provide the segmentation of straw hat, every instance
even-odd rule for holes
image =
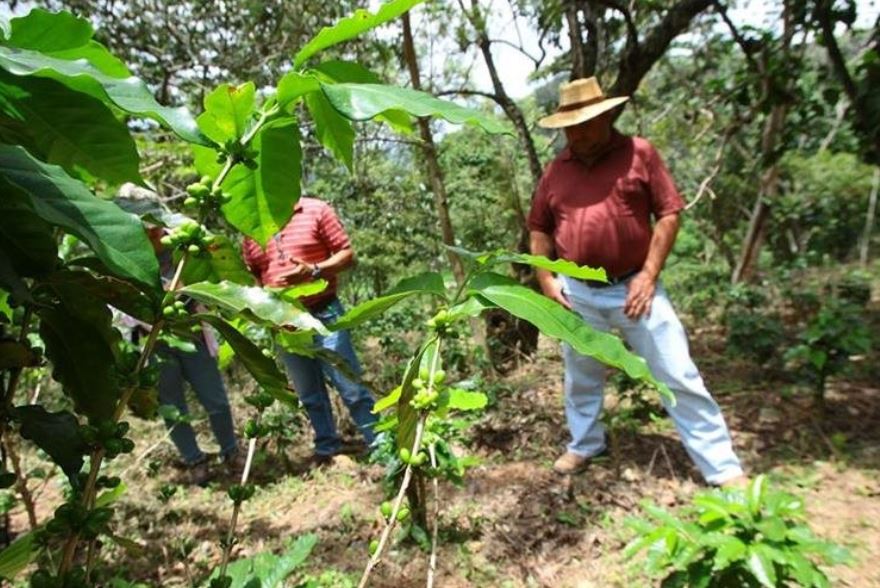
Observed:
[[[573,80],[560,86],[560,102],[556,112],[539,120],[538,125],[544,128],[562,128],[576,125],[589,120],[622,104],[627,101],[630,97],[622,97],[606,98],[596,78],[592,77]]]

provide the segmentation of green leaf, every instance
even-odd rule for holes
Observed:
[[[229,140],[240,140],[246,132],[255,111],[255,86],[252,81],[238,86],[222,84],[204,98],[205,111],[197,119],[198,126],[206,136],[222,146]]]
[[[747,493],[747,497],[748,507],[753,516],[757,516],[761,511],[765,494],[767,489],[767,480],[765,474],[761,474],[752,480],[748,486]]]
[[[322,93],[313,92],[305,95],[305,103],[316,126],[315,131],[319,142],[335,157],[343,162],[349,170],[353,172],[353,157],[355,132],[350,121],[337,112]]]
[[[747,552],[747,547],[741,540],[733,536],[727,536],[721,544],[716,546],[717,550],[714,557],[713,564],[713,569],[717,571],[725,569],[734,561],[738,561],[744,558]]]
[[[304,62],[317,53],[332,46],[356,37],[362,33],[379,26],[398,17],[424,0],[393,0],[382,5],[377,13],[373,14],[366,10],[358,9],[352,15],[342,19],[330,27],[325,27],[294,56],[294,69],[299,69]]]
[[[253,142],[253,147],[258,153],[256,160],[257,167],[253,171],[241,163],[235,166],[222,185],[224,191],[230,193],[231,201],[222,207],[223,214],[230,223],[264,247],[270,238],[281,230],[292,216],[294,207],[300,196],[301,166],[302,156],[298,126],[293,118],[282,118],[267,124],[258,132]]]
[[[142,80],[133,76],[122,78],[109,75],[85,60],[69,60],[50,56],[31,50],[0,46],[0,67],[17,76],[34,76],[54,79],[74,90],[113,104],[127,113],[152,119],[164,124],[184,140],[200,144],[208,144],[208,140],[201,134],[195,121],[185,108],[166,108],[158,104]]]
[[[135,144],[127,128],[101,101],[74,91],[53,80],[12,76],[0,70],[0,110],[5,116],[4,127],[16,129],[25,144],[49,163],[60,165],[73,174],[84,172],[93,178],[98,178],[117,185],[126,182],[140,183],[139,158]]]
[[[266,289],[276,294],[285,300],[291,301],[295,301],[302,298],[315,295],[325,291],[329,284],[326,280],[320,279],[292,286],[276,288],[270,287]]]
[[[303,74],[298,72],[289,72],[279,80],[276,91],[276,101],[280,108],[285,109],[301,97],[321,89],[318,79],[312,75]]]
[[[61,308],[40,309],[40,335],[46,347],[46,355],[52,362],[54,378],[61,383],[64,390],[74,401],[75,409],[94,421],[112,417],[118,395],[117,377],[114,351],[107,343],[102,326],[93,322],[78,312],[69,312]]]
[[[269,552],[260,553],[252,557],[235,561],[229,564],[226,571],[227,575],[232,578],[232,588],[244,588],[251,586],[266,588],[279,588],[284,585],[284,580],[298,567],[304,563],[317,543],[317,536],[312,534],[299,537],[287,546],[286,550],[279,556]],[[219,575],[219,567],[211,575],[208,580],[215,578]]]
[[[397,434],[397,447],[411,449],[415,440],[416,429],[420,414],[412,407],[410,403],[415,393],[415,389],[412,384],[413,380],[417,377],[426,356],[435,356],[439,346],[439,339],[436,335],[423,344],[408,364],[401,385],[402,391],[397,406],[398,429]]]
[[[75,16],[69,12],[51,12],[41,8],[34,8],[26,16],[10,19],[10,35],[6,42],[9,46],[25,49],[29,49],[46,53],[80,47],[88,43],[93,35],[93,29],[88,20]]]
[[[20,573],[26,568],[37,555],[37,551],[35,543],[36,534],[32,531],[19,537],[11,544],[0,552],[0,577],[12,582],[19,573]]]
[[[376,414],[391,407],[396,405],[400,398],[402,391],[402,386],[397,386],[385,396],[375,402],[372,412]]]
[[[756,580],[763,586],[767,588],[774,588],[776,585],[776,575],[773,563],[771,559],[762,548],[760,544],[749,549],[748,555],[746,559],[746,564],[748,569]]]
[[[0,186],[3,196],[0,200],[0,255],[6,259],[12,272],[18,276],[31,277],[43,275],[51,271],[58,262],[57,242],[53,227],[37,215],[32,206],[28,194],[5,181],[0,174]],[[23,283],[19,282],[15,290],[7,283],[7,288],[19,297],[27,291]]]
[[[308,312],[304,307],[285,300],[276,293],[261,287],[245,286],[230,282],[223,281],[218,283],[203,282],[187,285],[177,291],[201,302],[234,313],[248,312],[259,319],[278,327],[290,327],[313,330],[322,334],[329,334],[323,323]]]
[[[450,409],[463,410],[478,410],[484,408],[488,403],[488,398],[483,392],[474,392],[456,388],[448,388],[448,399],[445,406]]]
[[[227,281],[245,285],[251,285],[255,283],[255,279],[244,263],[241,254],[233,243],[227,236],[220,234],[214,234],[212,243],[204,250],[195,255],[189,255],[182,274],[182,282],[191,284],[199,282],[215,282]],[[181,254],[175,253],[175,263],[179,262]]]
[[[80,484],[77,477],[84,463],[83,454],[86,450],[78,434],[79,425],[75,416],[68,411],[48,412],[40,405],[30,405],[13,408],[13,416],[20,424],[22,437],[33,442],[50,456],[53,462],[57,464],[67,476],[73,488],[79,488]]]
[[[510,133],[510,128],[493,115],[460,106],[454,103],[439,99],[427,93],[406,88],[375,84],[322,84],[321,88],[335,109],[348,118],[354,120],[368,120],[388,111],[404,111],[415,116],[436,116],[456,124],[466,124],[478,127],[489,133],[497,134]]]
[[[29,203],[35,213],[48,223],[59,226],[84,241],[116,275],[133,279],[146,286],[156,289],[160,288],[157,258],[137,216],[126,213],[114,203],[96,198],[83,184],[67,175],[61,168],[38,161],[20,147],[0,144],[0,175],[29,198]]]
[[[607,275],[605,270],[601,268],[593,268],[586,266],[581,266],[571,261],[559,259],[551,260],[543,256],[503,251],[478,254],[477,261],[483,265],[490,266],[502,263],[511,263],[524,264],[579,279],[607,282]]]
[[[260,349],[244,335],[228,322],[217,316],[206,314],[192,315],[192,320],[197,322],[201,321],[206,322],[219,331],[224,338],[234,350],[237,357],[260,385],[270,393],[280,393],[284,395],[288,388],[287,378],[279,369],[274,359],[265,356]]]
[[[84,271],[76,270],[61,270],[48,275],[41,281],[41,285],[55,288],[59,293],[68,290],[74,290],[82,294],[103,302],[145,323],[153,323],[156,318],[155,307],[154,303],[131,283],[109,276],[96,276]]]
[[[628,351],[619,338],[608,333],[600,332],[587,325],[580,316],[564,308],[559,304],[503,275],[487,272],[475,275],[468,285],[471,292],[478,294],[514,315],[530,322],[546,335],[561,339],[579,353],[592,357],[608,365],[619,368],[632,378],[651,384],[670,401],[674,403],[674,397],[668,387],[654,378],[644,360]]]
[[[446,292],[444,282],[441,274],[434,272],[427,272],[418,275],[403,279],[393,288],[384,295],[364,302],[350,309],[329,328],[333,330],[349,329],[375,317],[380,315],[400,301],[416,294],[431,294],[446,299]]]

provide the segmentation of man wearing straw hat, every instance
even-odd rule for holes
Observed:
[[[708,483],[716,485],[739,485],[745,480],[721,411],[707,390],[690,356],[686,335],[658,277],[675,240],[684,203],[656,149],[644,138],[623,136],[612,127],[616,111],[629,97],[606,98],[595,78],[575,80],[561,86],[559,110],[539,121],[541,127],[564,129],[567,146],[546,168],[536,190],[528,220],[532,253],[607,269],[608,283],[580,280],[538,270],[538,280],[545,295],[579,314],[590,326],[603,331],[618,329],[636,353],[645,358],[654,376],[669,386],[677,399],[674,407],[663,401],[679,432],[686,449]],[[604,430],[600,421],[606,368],[594,359],[580,355],[567,345],[563,348],[565,368],[565,411],[571,438],[565,453],[555,462],[554,469],[560,474],[573,474],[585,469],[590,459],[605,450]]]

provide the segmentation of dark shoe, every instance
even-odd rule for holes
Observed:
[[[207,486],[211,479],[210,464],[206,455],[198,461],[185,466],[189,483],[201,487]]]
[[[330,455],[320,454],[314,453],[309,459],[308,463],[310,467],[315,468],[323,467],[328,466],[333,464],[334,460],[334,455]]]
[[[246,463],[246,454],[239,449],[228,454],[222,458],[223,465],[226,469],[228,474],[232,476],[241,476],[244,470]]]

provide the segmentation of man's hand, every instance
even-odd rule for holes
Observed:
[[[641,317],[650,315],[650,311],[656,288],[656,278],[643,270],[634,276],[627,284],[627,295],[623,310],[625,315],[629,318],[635,320]]]
[[[279,276],[287,286],[288,285],[302,282],[311,277],[313,265],[299,258],[290,258],[294,265]]]
[[[559,281],[551,276],[548,280],[547,278],[539,280],[544,295],[560,304],[567,309],[572,310],[571,304],[562,291],[561,285]]]

